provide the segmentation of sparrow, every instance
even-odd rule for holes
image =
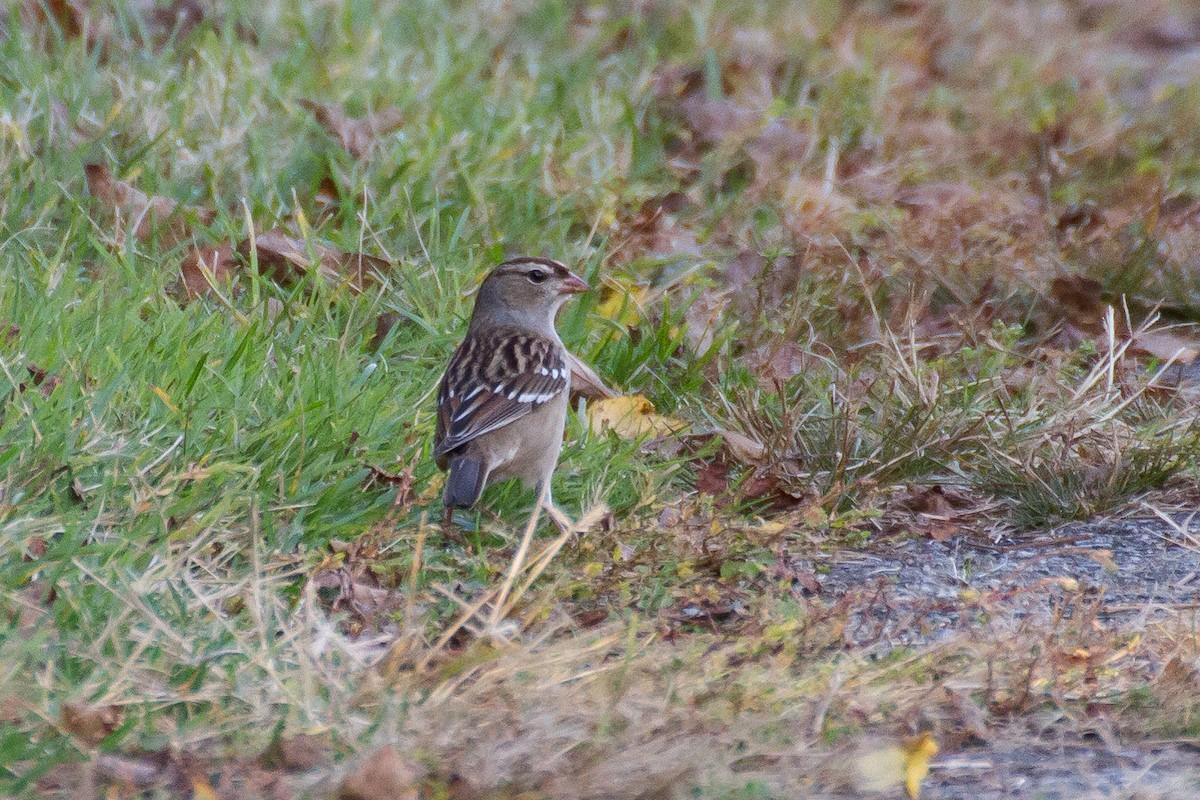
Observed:
[[[434,457],[439,468],[448,472],[443,497],[447,520],[454,509],[473,507],[488,484],[517,477],[536,489],[539,500],[551,508],[550,482],[562,447],[571,378],[566,352],[554,326],[557,312],[571,296],[589,289],[588,284],[556,260],[522,256],[501,263],[481,283],[465,338],[451,359],[438,387]]]

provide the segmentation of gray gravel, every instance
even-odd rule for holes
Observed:
[[[1156,518],[1065,526],[1049,532],[1014,534],[993,542],[963,535],[947,542],[913,538],[872,543],[870,552],[833,551],[792,563],[795,568],[815,571],[820,582],[819,597],[831,603],[847,591],[877,590],[879,597],[863,615],[855,643],[885,651],[896,646],[926,643],[979,623],[971,604],[960,601],[965,592],[1008,593],[999,605],[1016,621],[1047,615],[1070,581],[1101,603],[1101,618],[1115,627],[1181,619],[1200,624],[1200,514],[1184,534]],[[1200,747],[1185,743],[1155,744],[1072,738],[1055,743],[1042,734],[1009,731],[981,747],[939,757],[922,791],[923,800],[1001,800],[1011,798],[1038,800],[1200,800]]]

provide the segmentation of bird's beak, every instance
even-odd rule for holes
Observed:
[[[591,288],[586,282],[573,273],[569,273],[560,290],[564,294],[575,294],[587,291]]]

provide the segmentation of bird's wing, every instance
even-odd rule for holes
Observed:
[[[440,457],[483,435],[523,417],[568,389],[570,376],[561,347],[557,342],[543,337],[511,330],[502,330],[479,334],[469,334],[453,356],[439,387],[437,402],[437,426],[434,456]]]

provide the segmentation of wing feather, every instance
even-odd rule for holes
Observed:
[[[514,330],[503,329],[481,334],[469,334],[453,356],[439,387],[435,456],[440,458],[479,437],[523,417],[568,389],[570,374],[559,343],[546,338]]]

